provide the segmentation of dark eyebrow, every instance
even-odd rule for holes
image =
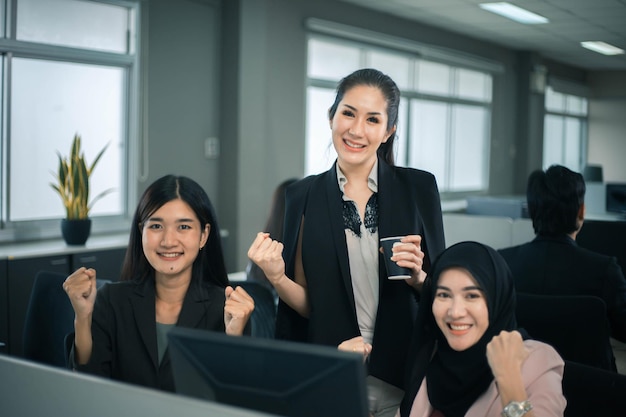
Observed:
[[[357,112],[359,110],[353,106],[352,106],[348,104],[344,104],[342,105],[348,108],[353,111]],[[370,112],[366,114],[373,115],[381,115],[381,113],[379,112]]]
[[[194,222],[194,220],[189,218],[183,218],[175,220],[178,223],[190,223]],[[151,217],[146,220],[149,221],[162,222],[164,221],[163,218],[157,217]]]
[[[468,286],[461,289],[464,291],[468,291],[477,290],[482,292],[483,291],[480,287],[472,285],[473,286]],[[437,289],[445,290],[447,291],[451,291],[451,289],[447,287],[439,285],[437,285]]]

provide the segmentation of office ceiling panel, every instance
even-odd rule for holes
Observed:
[[[490,0],[340,0],[416,21],[425,24],[479,39],[497,43],[508,48],[519,50],[534,51],[553,60],[588,70],[626,70],[626,54],[608,57],[586,50],[580,46],[580,41],[604,41],[626,50],[626,0],[528,0],[511,2],[548,18],[551,22],[543,25],[526,26],[481,9],[477,5]]]

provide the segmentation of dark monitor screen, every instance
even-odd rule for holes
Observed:
[[[626,183],[606,183],[606,211],[612,213],[618,213],[626,215]]]
[[[283,416],[306,417],[333,416],[366,417],[368,413],[364,366],[362,356],[347,352],[343,352],[331,347],[269,339],[229,336],[222,333],[176,327],[169,332],[169,352],[171,359],[176,391],[185,395]]]

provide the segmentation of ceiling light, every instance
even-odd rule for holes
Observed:
[[[592,51],[606,55],[615,55],[624,54],[625,50],[622,49],[601,41],[584,41],[586,42],[581,42],[581,46]]]
[[[494,3],[483,3],[478,5],[483,9],[521,23],[526,24],[538,24],[549,23],[548,19],[544,17],[509,3],[505,2],[498,2]]]

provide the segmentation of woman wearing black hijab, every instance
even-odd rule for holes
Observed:
[[[405,396],[399,414],[403,417],[506,417],[563,416],[566,403],[562,390],[563,361],[555,350],[547,344],[531,340],[523,340],[524,330],[517,330],[515,315],[515,294],[512,276],[505,261],[494,249],[476,242],[460,242],[446,249],[435,262],[422,290],[414,351],[414,364]]]

